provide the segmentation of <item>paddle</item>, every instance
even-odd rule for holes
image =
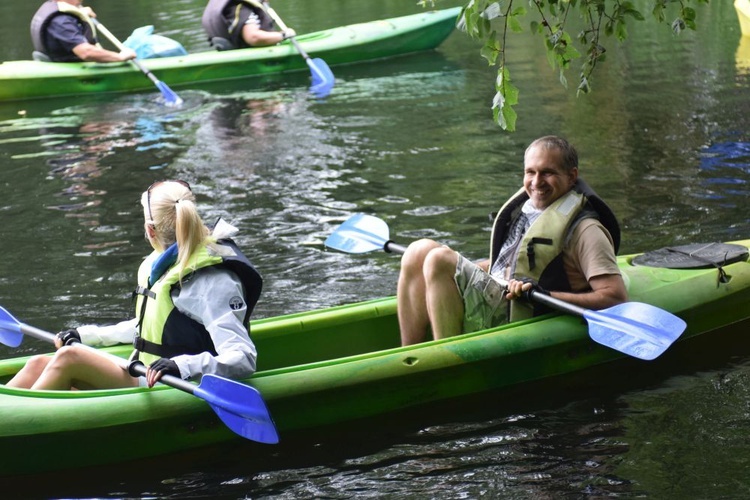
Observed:
[[[662,354],[685,330],[686,324],[682,319],[653,305],[636,302],[628,302],[598,311],[589,310],[542,293],[532,291],[528,295],[528,300],[542,304],[560,311],[584,317],[588,323],[590,337],[599,343],[639,359],[651,360]],[[379,250],[403,254],[406,248],[395,243],[389,239],[389,229],[385,221],[373,216],[364,214],[355,214],[338,227],[324,242],[327,247],[344,252],[356,254]],[[507,287],[507,282],[497,279],[500,284]]]
[[[131,63],[154,83],[163,96],[166,105],[171,106],[178,106],[182,104],[183,100],[163,82],[157,79],[151,72],[151,71],[141,65],[137,60],[134,59],[129,61]],[[96,26],[98,31],[102,33],[108,40],[120,50],[125,48],[123,44],[102,24],[97,19],[93,18],[91,19]]]
[[[174,376],[164,375],[160,381],[164,384],[191,394],[206,401],[223,422],[234,432],[247,439],[269,444],[279,443],[279,436],[265,403],[257,389],[239,382],[210,374],[205,374],[198,386]],[[17,347],[25,334],[54,344],[56,335],[22,323],[16,319],[4,308],[0,307],[0,342],[11,347]],[[130,369],[138,375],[145,376],[147,368],[142,364],[131,364],[125,359],[83,344],[77,343],[76,347],[84,348],[108,358],[126,370]]]
[[[303,50],[295,38],[293,36],[290,40],[299,53],[305,60],[311,71],[312,84],[309,90],[315,96],[321,98],[326,97],[331,91],[335,83],[335,79],[333,74],[326,62],[319,58],[311,59],[309,55]],[[265,0],[261,4],[263,8],[281,30],[287,30],[288,28],[272,7]]]

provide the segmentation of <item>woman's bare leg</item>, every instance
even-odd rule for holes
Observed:
[[[52,355],[38,355],[30,358],[24,366],[6,385],[7,387],[22,388],[31,388],[48,364],[52,359]]]
[[[68,390],[72,388],[85,389],[105,389],[125,387],[130,387],[138,385],[138,380],[130,376],[127,372],[114,362],[96,353],[82,347],[73,345],[61,347],[44,369],[36,382],[32,385],[31,389]]]

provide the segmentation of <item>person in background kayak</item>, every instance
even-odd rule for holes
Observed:
[[[57,351],[52,355],[33,356],[6,386],[36,389],[103,389],[138,386],[139,380],[111,361],[87,349],[76,348],[75,342],[98,346],[132,342],[135,347],[131,360],[148,365],[145,382],[150,388],[166,374],[186,379],[196,379],[207,373],[238,379],[249,377],[256,369],[256,349],[249,336],[249,318],[261,292],[262,278],[255,268],[229,238],[237,230],[221,219],[210,233],[197,212],[194,196],[188,184],[181,181],[162,181],[152,185],[141,197],[147,238],[154,250],[141,265],[138,272],[135,318],[110,326],[87,325],[58,333],[56,341]]]
[[[135,52],[127,48],[119,52],[114,52],[101,47],[96,37],[96,28],[92,20],[96,15],[90,7],[82,7],[82,0],[47,0],[36,12],[31,20],[31,40],[34,46],[34,58],[56,62],[119,62],[135,59]]]
[[[46,0],[37,11],[32,19],[31,26],[31,35],[35,53],[35,59],[47,59],[53,62],[121,62],[136,58],[135,51],[126,48],[119,52],[110,51],[101,47],[98,43],[96,35],[96,29],[92,20],[96,15],[91,8],[82,6],[82,0]]]
[[[531,289],[588,309],[601,309],[627,301],[627,291],[616,262],[620,236],[618,221],[605,203],[578,176],[578,156],[575,148],[564,139],[556,136],[545,136],[534,141],[525,151],[523,188],[507,201],[495,219],[490,245],[490,259],[472,262],[448,247],[426,238],[410,244],[403,257],[397,289],[398,314],[403,346],[424,341],[430,326],[435,339],[471,332],[530,317],[545,311],[524,300],[515,300]],[[492,279],[493,275],[509,282],[506,289]]]
[[[273,21],[266,12],[260,1],[252,0],[209,0],[202,17],[202,25],[208,36],[209,43],[218,50],[230,50],[251,47],[260,47],[274,45],[297,35],[293,29],[287,29],[283,31],[274,31],[273,26]]]

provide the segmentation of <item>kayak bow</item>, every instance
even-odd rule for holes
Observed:
[[[226,425],[236,433],[248,439],[269,444],[278,443],[279,439],[274,423],[259,392],[254,388],[241,383],[211,374],[202,375],[200,384],[196,386],[178,377],[164,375],[160,381],[164,384],[205,400]],[[0,306],[0,340],[12,347],[19,346],[24,334],[55,344],[55,334],[21,323],[4,308]],[[130,363],[125,359],[80,343],[75,343],[75,348],[83,348],[109,359],[125,370],[141,376],[146,376],[146,367],[141,363]]]

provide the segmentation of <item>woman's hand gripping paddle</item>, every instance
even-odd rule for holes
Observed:
[[[312,59],[301,47],[296,39],[292,36],[291,42],[302,57],[303,57],[311,71],[311,86],[309,90],[315,97],[322,98],[329,95],[335,83],[335,78],[327,63],[319,58]],[[280,17],[270,5],[264,0],[261,4],[266,12],[281,30],[286,31],[288,28]]]

